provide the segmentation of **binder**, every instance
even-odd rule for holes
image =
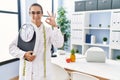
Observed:
[[[91,35],[93,34],[86,34],[86,43],[91,43]]]

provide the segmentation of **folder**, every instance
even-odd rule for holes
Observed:
[[[93,34],[86,34],[86,43],[91,43],[91,35]]]

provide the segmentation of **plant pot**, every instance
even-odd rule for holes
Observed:
[[[108,43],[104,41],[103,40],[103,44],[106,45]]]

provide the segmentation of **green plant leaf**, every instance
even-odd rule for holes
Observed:
[[[57,23],[63,35],[65,34],[67,39],[65,40],[68,40],[64,42],[64,44],[63,48],[67,47],[66,48],[69,46],[68,41],[70,37],[70,20],[68,20],[67,16],[66,18],[66,13],[67,13],[65,9],[66,8],[60,7],[57,12],[58,16],[57,19]]]

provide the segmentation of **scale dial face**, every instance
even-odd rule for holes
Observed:
[[[24,24],[20,30],[20,36],[23,41],[27,42],[31,41],[34,35],[34,31],[35,33],[34,28],[31,24]]]

